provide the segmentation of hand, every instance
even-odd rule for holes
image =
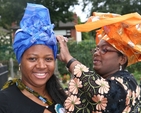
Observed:
[[[57,55],[57,59],[58,59],[63,62],[67,63],[72,57],[68,49],[67,43],[68,41],[69,40],[65,37],[59,35],[57,36],[56,37],[59,44],[60,49],[60,53]]]

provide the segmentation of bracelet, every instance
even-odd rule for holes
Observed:
[[[71,64],[75,61],[77,60],[74,58],[73,58],[70,60],[69,61],[66,66],[68,68],[69,68]]]

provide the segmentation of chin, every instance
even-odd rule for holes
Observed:
[[[93,68],[96,73],[99,74],[100,74],[100,69],[101,68],[95,67]]]
[[[97,66],[93,66],[94,71],[97,71],[99,68]]]

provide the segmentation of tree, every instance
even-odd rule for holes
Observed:
[[[88,13],[88,17],[90,14],[91,16],[93,12],[103,12],[107,13],[108,12],[113,13],[124,14],[128,13],[137,12],[140,14],[141,13],[141,9],[140,4],[141,6],[141,1],[139,0],[83,0],[83,6],[84,4],[83,10],[85,10],[86,6],[90,3],[92,4],[92,8],[90,8],[90,12]]]
[[[138,12],[140,15],[141,13],[141,9],[140,4],[141,6],[141,1],[139,0],[82,0],[81,5],[82,3],[83,8],[82,11],[86,12],[87,16],[88,17],[92,16],[92,13],[95,12],[114,13],[121,14],[121,15],[129,13]],[[95,36],[95,30],[90,32],[89,33],[90,36]],[[88,10],[89,8],[89,12]]]
[[[78,4],[78,0],[69,0],[71,1],[65,0],[0,0],[0,17],[1,15],[0,22],[0,26],[4,26],[2,27],[9,29],[7,28],[11,28],[10,27],[13,22],[16,22],[19,26],[19,21],[20,21],[24,13],[24,8],[26,7],[27,3],[34,3],[41,4],[45,6],[49,9],[51,17],[52,23],[55,23],[55,25],[58,25],[59,20],[60,21],[65,22],[72,21],[73,19],[73,13],[67,9],[71,8],[69,7],[71,6],[75,6],[73,5]]]

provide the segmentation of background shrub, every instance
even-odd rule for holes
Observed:
[[[69,41],[68,43],[68,47],[70,52],[72,56],[82,63],[91,68],[89,69],[92,69],[93,62],[92,61],[92,56],[91,49],[95,47],[95,42],[91,40],[85,40],[83,41],[78,43],[75,41]],[[58,69],[60,74],[62,75],[67,74],[69,73],[66,68],[66,65],[63,63],[59,61],[58,62]]]

